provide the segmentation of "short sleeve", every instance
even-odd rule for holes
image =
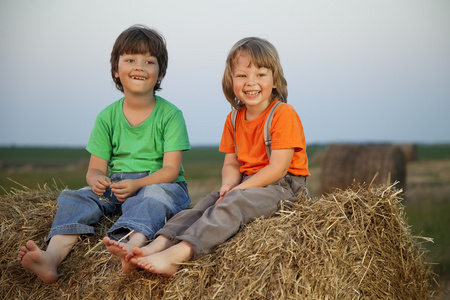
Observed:
[[[234,137],[235,133],[232,125],[231,118],[231,112],[230,112],[227,117],[224,126],[220,144],[219,149],[220,152],[227,153],[233,153],[235,152]]]

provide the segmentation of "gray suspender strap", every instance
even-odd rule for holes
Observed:
[[[237,109],[233,108],[231,115],[231,120],[234,132],[234,144],[236,156],[238,156],[237,154],[236,137],[236,119],[238,111]]]
[[[279,105],[285,103],[280,101],[276,103],[275,103],[271,109],[266,119],[264,129],[264,135],[266,150],[269,159],[270,161],[271,153],[271,148],[272,138],[270,132],[271,127],[274,113],[276,109]]]
[[[266,119],[264,129],[264,135],[266,150],[269,159],[270,159],[271,153],[271,144],[272,140],[270,132],[273,116],[277,107],[282,104],[284,104],[284,102],[278,101],[280,102],[275,103],[271,109]],[[239,110],[233,109],[231,115],[231,120],[234,132],[234,142],[236,155],[237,155],[236,138],[236,119],[238,111]]]

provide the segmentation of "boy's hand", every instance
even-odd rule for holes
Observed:
[[[106,191],[107,187],[109,187],[111,183],[110,179],[106,176],[99,176],[92,187],[92,190],[95,194],[99,195],[103,195]]]
[[[219,199],[214,203],[217,204],[221,201],[222,201],[225,196],[228,192],[232,190],[233,189],[229,186],[224,185],[220,188],[219,193],[220,196]]]
[[[112,191],[120,202],[123,202],[128,198],[134,195],[140,188],[135,180],[130,179],[126,179],[115,183],[111,183],[110,187]]]

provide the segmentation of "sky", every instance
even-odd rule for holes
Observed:
[[[183,110],[192,146],[215,146],[219,144],[225,119],[231,108],[223,95],[221,83],[226,57],[233,44],[244,37],[255,36],[267,39],[277,48],[288,84],[288,101],[296,110],[302,121],[307,144],[349,142],[450,143],[450,1],[446,0],[205,0],[175,1],[129,0],[0,0],[0,146],[31,146],[86,147],[97,114],[105,107],[123,96],[114,86],[110,72],[110,53],[115,40],[122,31],[134,24],[143,24],[160,31],[167,41],[170,63],[159,94]]]

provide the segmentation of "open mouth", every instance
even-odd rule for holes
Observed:
[[[142,80],[142,81],[146,79],[145,77],[139,76],[131,76],[132,79],[138,80]]]
[[[248,92],[243,92],[247,95],[252,96],[256,96],[262,92],[260,91],[246,91]]]

